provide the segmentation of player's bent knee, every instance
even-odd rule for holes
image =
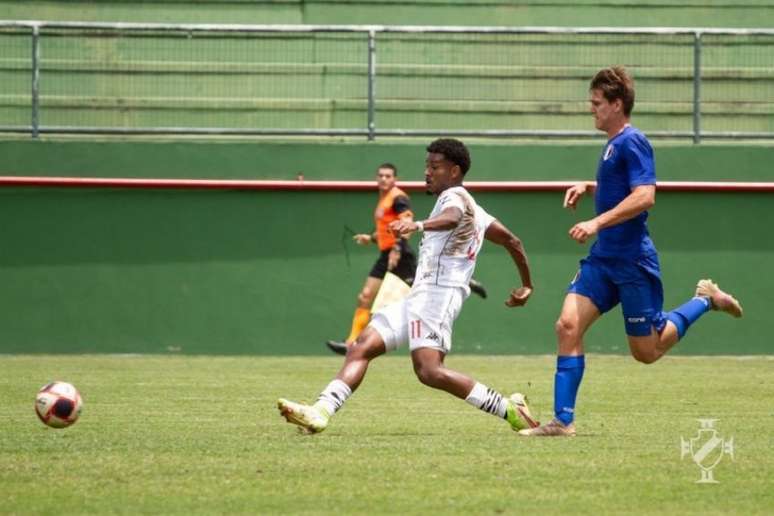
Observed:
[[[649,353],[632,353],[633,357],[639,362],[647,365],[656,362],[659,358]]]
[[[555,332],[560,341],[574,340],[579,338],[579,327],[576,321],[561,317],[555,322]]]
[[[422,384],[432,387],[438,387],[443,383],[444,375],[442,369],[434,365],[419,364],[415,362],[414,366],[414,370],[417,377]]]
[[[644,364],[651,364],[657,361],[663,354],[658,348],[658,339],[655,333],[654,335],[647,337],[641,337],[629,336],[629,345],[631,354],[635,360]]]
[[[651,364],[655,362],[660,358],[660,354],[658,354],[655,350],[645,349],[638,349],[635,347],[631,347],[631,353],[633,357],[639,362],[645,364]]]
[[[363,359],[370,360],[386,352],[386,348],[380,334],[368,326],[358,337],[354,344],[348,347],[346,355],[347,360],[358,360]]]

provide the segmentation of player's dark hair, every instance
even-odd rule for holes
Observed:
[[[617,99],[621,99],[624,113],[627,117],[630,115],[634,105],[635,97],[634,81],[623,66],[615,66],[600,70],[591,81],[589,90],[600,90],[607,101],[612,102]]]
[[[393,164],[389,162],[385,162],[377,167],[377,171],[381,169],[389,169],[393,171],[393,175],[397,178],[398,172],[397,167]]]
[[[466,146],[459,140],[451,138],[440,138],[432,142],[427,148],[427,152],[441,154],[449,161],[460,167],[462,174],[465,175],[469,169],[471,164],[471,160],[469,152]]]

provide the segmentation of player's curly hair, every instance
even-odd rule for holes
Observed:
[[[591,81],[589,90],[600,90],[605,99],[609,102],[619,99],[622,101],[624,114],[629,117],[634,106],[635,96],[634,81],[623,66],[615,66],[600,70]]]
[[[471,164],[471,160],[469,152],[464,143],[456,139],[450,138],[440,138],[432,142],[426,149],[427,152],[441,154],[449,161],[459,166],[463,175],[465,175],[469,169]]]

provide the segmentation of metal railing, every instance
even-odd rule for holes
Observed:
[[[584,138],[599,136],[599,132],[584,129],[590,125],[586,109],[586,89],[593,70],[613,64],[626,64],[638,82],[637,122],[651,137],[688,138],[697,144],[704,138],[774,139],[774,29],[495,27],[157,24],[24,21],[0,21],[0,68],[10,78],[0,96],[0,132],[40,134],[363,136],[371,140],[381,136],[434,136],[447,135],[493,137]],[[29,73],[28,102],[20,89],[24,73]],[[26,45],[18,39],[29,37],[29,67],[23,65]],[[705,104],[715,128],[703,128]],[[28,108],[29,124],[13,123]],[[714,85],[710,97],[704,100],[704,84]],[[146,50],[149,42],[174,41]],[[161,76],[183,77],[173,84]],[[288,47],[286,62],[276,59]],[[187,83],[197,83],[194,95]],[[244,81],[250,84],[233,95]],[[164,123],[176,116],[179,124]],[[377,61],[377,49],[385,59]],[[202,44],[190,48],[194,39]]]

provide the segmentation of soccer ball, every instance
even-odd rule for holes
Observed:
[[[36,397],[35,410],[37,415],[44,424],[54,428],[63,428],[71,425],[77,421],[80,415],[83,403],[80,394],[74,386],[68,383],[62,382],[52,382],[41,388]]]

